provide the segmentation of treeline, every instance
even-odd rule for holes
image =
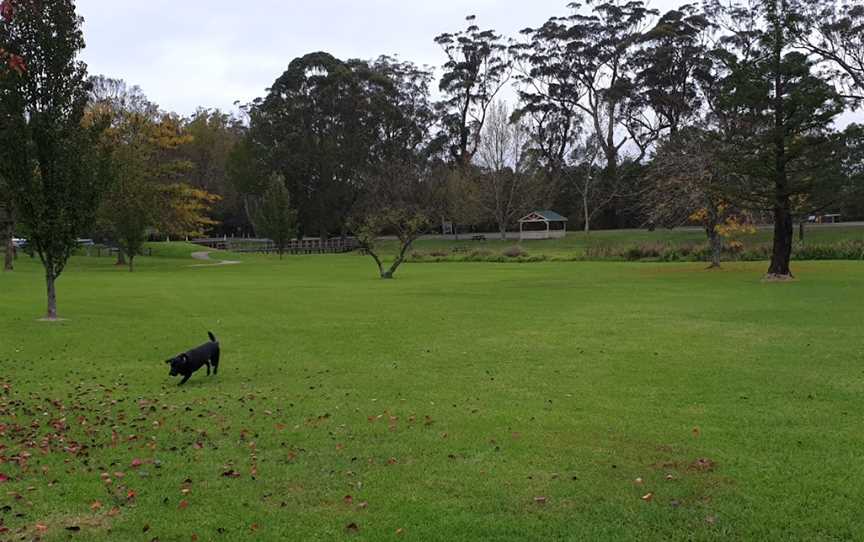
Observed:
[[[724,239],[765,219],[776,224],[770,276],[789,277],[794,223],[827,211],[862,216],[862,165],[864,132],[858,124],[839,131],[836,122],[841,113],[859,108],[864,97],[864,4],[832,1],[765,0],[741,3],[712,0],[659,14],[640,1],[571,3],[569,12],[509,39],[479,26],[471,16],[465,29],[435,37],[447,57],[437,81],[439,100],[431,96],[432,72],[385,56],[374,61],[340,60],[320,52],[295,59],[265,96],[248,105],[249,122],[234,172],[239,193],[254,199],[264,193],[260,181],[275,173],[284,181],[302,234],[324,236],[358,232],[370,246],[375,235],[388,230],[409,243],[418,232],[445,222],[467,225],[495,225],[502,233],[532,207],[554,207],[585,227],[671,227],[690,222],[704,226],[718,265]],[[512,85],[519,99],[512,109],[500,101],[504,89]]]
[[[111,238],[131,260],[147,235],[255,234],[273,239],[280,248],[293,236],[355,236],[378,263],[383,278],[392,277],[416,237],[447,224],[505,230],[531,208],[553,207],[584,227],[671,227],[690,222],[702,225],[718,259],[729,233],[766,219],[776,224],[770,276],[788,279],[794,224],[813,214],[829,211],[862,216],[864,130],[856,124],[839,130],[838,117],[861,106],[864,90],[864,4],[834,0],[709,0],[660,14],[639,0],[574,2],[543,24],[506,38],[469,17],[465,28],[435,37],[446,59],[438,71],[386,56],[372,60],[339,59],[320,51],[293,60],[264,96],[244,106],[240,118],[206,109],[186,119],[163,111],[137,89],[107,78],[89,78],[77,55],[83,46],[81,23],[70,0],[2,0],[0,30],[0,152],[5,216],[13,218],[45,262],[49,286],[63,268],[76,236],[86,232]],[[377,257],[376,240],[385,232],[401,239],[401,255],[389,266]]]

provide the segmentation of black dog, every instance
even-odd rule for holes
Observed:
[[[220,347],[218,341],[211,331],[207,333],[211,341],[166,361],[171,367],[169,374],[172,377],[180,375],[184,377],[178,385],[183,385],[189,380],[193,373],[205,365],[207,366],[207,375],[210,376],[212,363],[213,375],[217,374],[220,355]]]

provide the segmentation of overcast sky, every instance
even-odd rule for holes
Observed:
[[[402,59],[437,66],[443,62],[443,54],[433,40],[440,33],[462,29],[466,15],[475,14],[481,27],[490,27],[507,36],[516,36],[521,29],[540,25],[551,16],[568,14],[565,0],[77,0],[79,13],[85,18],[86,49],[84,55],[91,74],[102,74],[139,85],[150,98],[164,108],[188,115],[200,106],[230,110],[235,101],[247,102],[261,95],[282,74],[291,60],[306,53],[323,50],[342,58],[373,58],[382,54],[397,55]],[[654,0],[652,6],[661,9],[676,7],[680,0]]]

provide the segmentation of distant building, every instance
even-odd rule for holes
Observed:
[[[558,239],[566,237],[568,219],[564,217],[556,212],[549,210],[535,211],[526,216],[519,221],[520,227],[520,239],[525,240]]]

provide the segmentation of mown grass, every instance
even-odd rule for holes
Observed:
[[[797,283],[761,284],[765,264],[730,264],[721,272],[705,272],[700,264],[544,263],[533,265],[405,265],[394,282],[376,280],[372,261],[358,255],[285,258],[242,256],[242,266],[201,268],[188,258],[190,246],[158,245],[153,258],[142,258],[134,275],[113,266],[109,258],[77,258],[59,283],[61,324],[42,324],[43,287],[37,262],[21,257],[17,272],[0,276],[0,382],[0,474],[1,539],[90,540],[502,540],[856,540],[864,535],[858,518],[864,480],[864,347],[861,342],[864,264],[856,262],[796,263]],[[223,341],[223,361],[218,378],[196,374],[184,389],[174,386],[163,360],[204,340],[209,329]]]

